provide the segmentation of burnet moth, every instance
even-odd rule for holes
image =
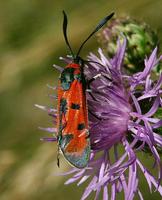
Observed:
[[[86,98],[86,88],[88,83],[85,79],[83,71],[85,62],[79,55],[84,45],[94,33],[95,33],[115,14],[112,13],[104,18],[96,27],[92,33],[84,40],[76,54],[73,52],[67,37],[67,27],[68,21],[66,13],[63,11],[64,20],[63,21],[63,32],[65,41],[70,51],[72,58],[72,62],[67,65],[64,69],[60,75],[59,79],[58,88],[58,96],[57,131],[58,153],[58,167],[59,165],[59,151],[61,151],[67,161],[73,166],[77,168],[83,168],[87,166],[89,160],[90,154],[90,143],[88,125],[88,114]]]

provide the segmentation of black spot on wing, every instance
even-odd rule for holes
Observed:
[[[61,115],[62,113],[66,114],[67,108],[67,103],[66,99],[62,98],[60,101],[60,111]]]
[[[65,115],[68,109],[67,107],[67,103],[66,99],[62,98],[61,97],[60,102],[59,117],[60,118],[59,125],[59,131],[61,135],[62,130],[66,127],[66,122]]]
[[[78,104],[72,103],[71,108],[72,109],[79,110],[80,109],[80,105]]]
[[[84,123],[80,123],[79,125],[78,123],[78,130],[83,130],[85,128],[85,124]]]

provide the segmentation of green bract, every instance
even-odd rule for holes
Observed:
[[[123,39],[123,34],[127,40],[127,47],[124,60],[124,67],[130,72],[136,72],[141,71],[144,67],[144,61],[145,57],[150,55],[152,50],[158,43],[158,38],[156,33],[145,23],[138,22],[128,17],[124,17],[120,18],[117,18],[110,21],[104,29],[102,29],[98,35],[98,39],[100,43],[109,57],[112,57],[115,53],[117,49],[117,45],[116,42],[119,36],[122,41]]]

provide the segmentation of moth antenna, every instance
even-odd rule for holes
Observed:
[[[70,51],[70,53],[71,53],[73,58],[74,58],[74,54],[70,45],[69,40],[68,42],[67,31],[68,19],[66,14],[64,10],[63,11],[63,18],[64,16],[63,23],[63,33],[65,41]]]
[[[101,20],[94,30],[86,39],[87,40],[84,40],[79,49],[76,55],[76,57],[78,57],[84,45],[100,28],[102,28],[103,25],[107,23],[107,21],[111,19],[113,17],[114,13],[115,12],[112,13],[104,18],[104,19]]]

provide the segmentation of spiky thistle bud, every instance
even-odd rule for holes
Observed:
[[[108,56],[111,57],[114,55],[117,49],[117,45],[116,42],[119,36],[119,35],[123,34],[126,37],[127,41],[127,48],[124,60],[124,67],[128,72],[132,73],[137,72],[143,70],[144,66],[144,59],[150,54],[152,50],[158,43],[158,37],[156,33],[145,23],[138,22],[134,20],[129,17],[123,17],[119,18],[115,18],[108,23],[106,27],[99,32],[98,36],[98,40],[102,47],[105,51]],[[123,40],[123,36],[121,36],[121,41]],[[156,71],[160,68],[157,66]]]

